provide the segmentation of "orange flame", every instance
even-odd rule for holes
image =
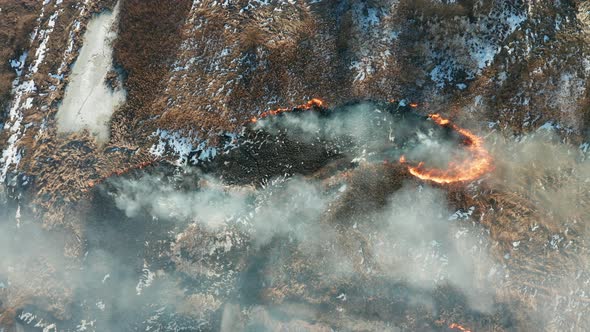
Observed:
[[[157,162],[159,160],[155,160],[142,162],[140,163],[127,168],[119,169],[116,170],[110,173],[95,180],[89,180],[87,184],[88,188],[92,188],[100,184],[109,178],[115,175],[120,176],[130,172],[131,171],[137,169],[142,169]]]
[[[429,117],[430,118],[436,123],[440,126],[445,126],[449,124],[450,122],[450,120],[442,118],[439,114],[430,114]]]
[[[450,128],[459,134],[463,138],[467,151],[471,153],[471,158],[464,160],[460,163],[450,163],[447,169],[426,168],[423,161],[416,166],[407,165],[410,174],[421,179],[442,184],[471,181],[480,177],[492,169],[492,159],[490,155],[483,145],[483,139],[474,134],[469,130],[458,127],[449,120],[444,118],[438,114],[430,114],[429,118],[433,120],[438,126]],[[292,108],[280,108],[264,112],[258,117],[251,118],[247,123],[255,123],[260,119],[296,110],[308,110],[316,107],[321,108],[326,104],[320,99],[314,98],[306,103]],[[407,163],[405,156],[401,156],[399,161],[402,165]],[[408,105],[414,109],[420,105],[414,102]]]
[[[453,323],[449,325],[450,330],[451,329],[454,329],[465,332],[471,332],[473,331],[460,325],[456,323]]]
[[[429,118],[433,120],[438,126],[449,127],[462,136],[467,147],[467,151],[471,153],[471,158],[465,160],[460,163],[450,163],[448,169],[425,168],[422,162],[415,166],[408,166],[408,169],[411,174],[421,179],[443,184],[468,181],[476,179],[480,177],[492,169],[492,159],[490,155],[483,145],[483,139],[466,129],[461,128],[452,123],[438,114],[430,114]],[[403,162],[401,158],[400,163],[405,163],[405,157],[402,156]]]
[[[252,117],[247,123],[256,123],[259,119],[263,119],[269,116],[274,116],[283,113],[287,112],[291,112],[294,110],[308,110],[316,107],[320,108],[325,106],[325,102],[318,98],[313,98],[306,103],[290,108],[280,108],[263,112],[257,117]]]

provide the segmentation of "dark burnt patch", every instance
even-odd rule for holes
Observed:
[[[404,150],[419,144],[417,133],[434,132],[439,139],[446,140],[458,139],[451,128],[442,128],[429,121],[427,117],[413,111],[411,107],[397,103],[356,100],[331,109],[325,108],[315,108],[311,110],[296,109],[256,121],[247,123],[238,140],[238,147],[225,152],[209,161],[200,162],[196,165],[205,173],[213,174],[231,184],[255,184],[279,176],[310,175],[335,162],[353,167],[353,159],[367,149],[374,150],[368,159],[375,161],[397,162]],[[334,133],[335,128],[328,129],[321,127],[315,132],[309,132],[299,128],[282,126],[285,117],[297,117],[316,116],[320,124],[331,119],[358,116],[358,112],[366,113],[364,120],[370,121],[368,126],[373,129],[360,139],[351,133]],[[364,109],[357,109],[361,105],[365,105]],[[393,130],[396,137],[391,137]],[[259,126],[262,121],[265,125]]]

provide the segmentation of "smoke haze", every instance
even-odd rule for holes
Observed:
[[[15,219],[1,220],[0,302],[3,308],[20,306],[34,296],[48,299],[45,305],[27,306],[20,315],[38,324],[41,311],[53,313],[44,322],[73,319],[67,308],[84,303],[72,326],[96,320],[95,330],[124,331],[132,327],[156,331],[187,330],[256,331],[284,329],[328,331],[335,326],[345,330],[400,330],[393,322],[403,321],[408,313],[429,317],[481,317],[491,320],[499,314],[510,327],[516,315],[507,303],[516,299],[512,285],[531,276],[516,267],[534,262],[573,271],[570,276],[534,280],[570,296],[549,306],[533,297],[540,309],[531,316],[547,325],[555,324],[560,315],[577,315],[581,310],[568,302],[586,290],[584,264],[572,267],[562,252],[577,252],[580,263],[589,261],[584,248],[589,235],[578,213],[588,209],[590,169],[579,153],[549,135],[539,133],[515,140],[493,135],[488,137],[497,169],[485,178],[490,197],[499,200],[492,192],[511,192],[510,204],[524,204],[507,212],[483,198],[475,183],[459,188],[432,186],[401,175],[404,167],[394,168],[382,164],[383,155],[394,161],[401,153],[419,159],[437,149],[440,155],[462,148],[449,136],[435,131],[435,126],[416,129],[366,105],[324,118],[312,113],[284,116],[285,122],[263,121],[256,126],[271,133],[287,131],[287,139],[304,140],[310,144],[325,142],[342,151],[351,166],[326,173],[287,177],[281,176],[248,185],[229,185],[220,179],[190,167],[173,167],[172,173],[154,169],[141,177],[114,178],[96,190],[91,209],[82,214],[88,251],[83,258],[63,259],[63,239],[41,230],[41,226],[23,216],[17,229]],[[527,248],[546,255],[531,257]],[[431,325],[422,330],[436,330]]]

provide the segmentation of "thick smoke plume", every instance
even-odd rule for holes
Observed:
[[[64,258],[61,235],[44,232],[39,224],[22,215],[17,222],[14,208],[0,223],[0,249],[4,255],[0,267],[0,303],[5,321],[14,316],[23,323],[38,324],[44,311],[43,325],[83,326],[91,331],[124,331],[133,326],[156,331],[187,330],[257,331],[266,329],[297,328],[327,331],[332,328],[396,331],[404,318],[395,312],[419,312],[425,317],[443,317],[442,327],[451,325],[457,312],[467,312],[473,324],[479,321],[475,318],[501,315],[510,326],[518,309],[545,326],[568,326],[563,317],[575,317],[589,309],[582,305],[590,278],[586,272],[588,231],[584,224],[584,211],[590,212],[588,186],[590,168],[584,154],[543,131],[514,140],[491,134],[487,139],[497,168],[480,183],[464,184],[464,188],[437,186],[396,175],[402,168],[383,166],[382,159],[396,160],[401,155],[431,156],[433,149],[450,153],[460,147],[450,137],[406,123],[392,120],[387,113],[367,104],[325,117],[313,113],[293,114],[257,122],[256,127],[272,133],[287,132],[287,138],[314,144],[327,144],[343,153],[350,166],[321,175],[278,177],[247,185],[229,185],[216,177],[188,168],[176,168],[173,175],[164,175],[155,170],[140,177],[115,178],[96,188],[95,206],[79,216],[86,229],[88,251],[83,258]],[[520,294],[516,285],[526,284],[527,278],[556,291],[562,297],[552,302],[540,295]],[[552,279],[528,275],[527,268],[541,264],[551,271]],[[509,307],[499,310],[504,305],[524,300],[531,301],[537,309]],[[84,302],[82,313],[73,315],[70,308]],[[466,192],[470,197],[458,203],[452,197]],[[367,298],[376,302],[375,310],[366,306]],[[544,252],[544,256],[531,256],[530,251]],[[587,324],[582,317],[576,324]]]
[[[468,219],[474,210],[453,212],[447,204],[443,190],[408,183],[387,198],[385,205],[363,215],[332,218],[343,205],[349,204],[351,189],[345,181],[335,180],[338,185],[326,185],[326,180],[309,177],[278,178],[253,186],[242,187],[225,185],[217,180],[201,174],[194,174],[201,184],[198,190],[179,190],[161,183],[157,178],[148,176],[138,180],[117,181],[117,206],[131,216],[140,211],[148,211],[158,218],[171,218],[179,222],[194,224],[212,234],[227,234],[228,228],[250,243],[254,252],[268,246],[275,246],[277,238],[294,244],[307,259],[323,262],[313,273],[321,274],[328,280],[364,274],[406,284],[424,290],[433,291],[440,287],[452,286],[465,295],[470,306],[484,312],[492,311],[493,296],[487,286],[490,278],[495,278],[493,264],[486,250],[484,232],[480,227],[468,226],[461,219]],[[395,123],[385,111],[377,110],[369,103],[347,109],[342,115],[323,117],[311,112],[281,117],[280,121],[258,121],[255,128],[274,133],[286,132],[289,139],[305,141],[312,145],[328,141],[362,164],[358,172],[362,173],[371,165],[362,160],[369,159],[377,152],[397,158],[400,152],[423,156],[434,148],[440,153],[453,148],[452,142],[437,142],[435,133],[431,131],[420,132],[409,140],[405,137],[411,129],[407,123]],[[290,255],[282,254],[277,264],[290,264]],[[395,141],[398,134],[407,141],[397,146]],[[434,299],[426,297],[419,300],[432,306]],[[365,285],[364,292],[370,293],[372,285]],[[353,201],[362,202],[365,198],[354,196]],[[183,236],[181,242],[195,239]],[[375,123],[381,128],[378,133],[375,129]],[[336,174],[333,179],[338,179],[343,174]],[[224,243],[227,253],[232,250]]]

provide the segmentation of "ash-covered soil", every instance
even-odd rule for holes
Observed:
[[[403,330],[450,331],[449,324],[466,321],[478,329],[509,330],[518,324],[509,304],[493,301],[485,311],[481,311],[458,282],[445,270],[447,249],[456,256],[456,249],[436,247],[452,245],[447,215],[436,215],[445,203],[426,200],[425,205],[436,210],[425,214],[416,226],[408,215],[401,225],[391,225],[387,218],[394,208],[388,197],[402,192],[397,213],[406,213],[406,194],[414,195],[423,189],[410,179],[405,167],[392,162],[418,143],[421,134],[453,142],[456,138],[410,109],[396,104],[363,102],[343,106],[339,109],[295,112],[247,126],[236,149],[191,167],[178,167],[163,163],[110,180],[92,189],[87,199],[80,203],[77,217],[83,224],[86,253],[69,270],[47,277],[57,279],[69,292],[69,298],[49,298],[63,307],[60,313],[32,299],[23,300],[13,319],[24,331],[37,331],[36,325],[51,330],[54,323],[61,330],[131,331],[273,331],[277,330],[342,331]],[[400,234],[416,236],[414,227],[433,227],[431,217],[438,222],[437,246],[409,243],[397,264],[379,246],[400,245],[406,240]],[[430,269],[429,264],[441,264],[436,276],[429,270],[419,282],[397,269]],[[419,260],[428,253],[433,262],[404,263],[404,255],[410,255]],[[315,120],[323,125],[310,129],[284,123],[309,123]],[[33,222],[11,230],[16,233],[28,234],[26,227],[36,228]],[[391,242],[372,232],[397,234]],[[339,135],[329,132],[334,128],[347,129]],[[377,152],[365,153],[369,146]],[[46,296],[43,289],[36,296]]]
[[[181,167],[162,162],[96,184],[78,204],[73,218],[79,221],[85,250],[83,257],[63,258],[59,244],[66,240],[55,230],[47,237],[24,208],[15,222],[15,209],[25,206],[26,197],[15,201],[3,229],[15,235],[5,249],[27,261],[10,263],[7,280],[23,277],[28,283],[31,273],[43,273],[33,280],[40,286],[32,289],[25,284],[9,283],[1,305],[12,310],[3,312],[3,323],[30,331],[45,329],[62,331],[273,331],[278,330],[341,331],[453,331],[456,323],[476,331],[508,331],[537,328],[544,325],[533,308],[523,308],[521,298],[501,296],[514,281],[505,277],[532,278],[531,271],[512,272],[508,264],[519,265],[538,244],[532,237],[507,258],[501,250],[503,243],[515,248],[515,242],[493,233],[502,214],[486,220],[499,203],[491,183],[470,187],[463,184],[439,187],[422,184],[409,174],[406,166],[397,162],[401,155],[424,156],[424,145],[434,144],[437,151],[460,150],[467,144],[447,127],[442,127],[405,105],[364,101],[333,108],[299,109],[247,125],[233,143],[235,147],[208,160]],[[34,247],[25,242],[33,232],[40,235]],[[545,226],[537,226],[536,233],[545,232]]]

